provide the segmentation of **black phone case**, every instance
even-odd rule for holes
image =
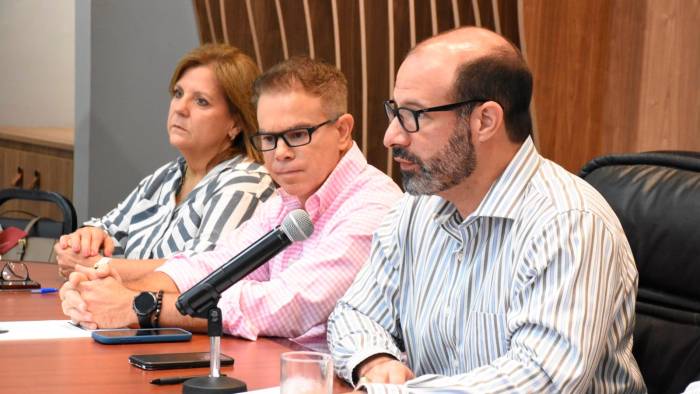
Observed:
[[[161,370],[168,369],[189,368],[210,367],[210,353],[206,352],[197,352],[195,353],[176,353],[154,354],[149,354],[131,355],[129,358],[129,363],[139,368],[146,370]],[[234,359],[227,355],[221,353],[220,358],[221,366],[234,364]]]

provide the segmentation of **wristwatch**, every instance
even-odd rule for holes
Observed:
[[[152,321],[152,316],[156,311],[158,304],[157,296],[155,292],[140,292],[134,299],[132,307],[138,318],[140,328],[154,328]]]

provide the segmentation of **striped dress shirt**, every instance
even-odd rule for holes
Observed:
[[[109,233],[115,242],[114,256],[132,259],[156,259],[169,257],[180,250],[192,254],[213,249],[220,236],[250,218],[258,205],[274,193],[274,183],[262,165],[251,161],[241,154],[217,165],[207,173],[180,204],[176,204],[175,198],[180,187],[185,169],[185,161],[182,157],[161,167],[154,173],[143,179],[139,184],[118,206],[101,218],[93,218],[83,224],[87,226],[101,227]]]
[[[336,302],[345,292],[368,257],[374,232],[390,209],[400,198],[402,194],[398,186],[385,174],[368,164],[354,143],[320,188],[308,198],[303,208],[307,211],[314,225],[314,232],[308,239],[292,244],[255,271],[223,293],[219,305],[224,316],[223,325],[225,333],[253,340],[261,335],[291,338],[300,343],[316,344],[325,342],[326,321]],[[223,237],[215,250],[191,257],[176,255],[158,269],[172,278],[182,293],[282,222],[285,216],[292,210],[302,208],[299,199],[279,189],[277,193],[259,208],[250,220],[234,231]]]
[[[606,202],[591,186],[538,154],[529,137],[500,177],[495,181],[475,211],[464,220],[452,204],[437,196],[405,196],[375,233],[370,260],[329,318],[329,344],[340,376],[351,382],[354,368],[369,356],[383,352],[405,361],[417,377],[403,385],[366,384],[370,393],[434,392],[441,393],[565,392],[628,393],[645,392],[645,386],[631,351],[635,301],[638,277],[633,257],[620,223]]]

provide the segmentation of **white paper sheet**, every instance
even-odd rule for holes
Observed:
[[[276,387],[266,388],[253,391],[249,391],[246,393],[255,394],[279,394],[280,392],[280,387],[278,386]]]
[[[42,321],[22,321],[0,322],[0,332],[7,330],[9,332],[0,333],[0,337],[0,341],[19,340],[53,339],[76,338],[91,337],[91,331],[77,327],[66,320],[46,320]]]

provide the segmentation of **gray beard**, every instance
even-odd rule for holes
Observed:
[[[455,186],[472,174],[476,167],[477,161],[471,138],[470,128],[465,123],[461,123],[455,129],[446,146],[431,158],[425,162],[402,148],[393,148],[393,155],[414,163],[420,167],[417,171],[401,171],[404,189],[408,193],[412,195],[432,195]]]

